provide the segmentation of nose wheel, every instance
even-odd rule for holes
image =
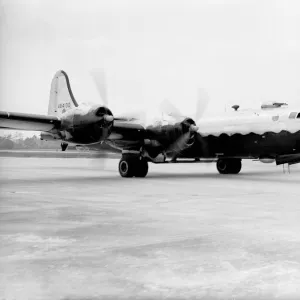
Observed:
[[[141,177],[139,178],[146,177],[146,176],[148,172],[148,163],[145,159],[141,159],[137,157],[125,156],[123,157],[122,157],[119,163],[119,172],[121,176],[126,178],[135,177]]]

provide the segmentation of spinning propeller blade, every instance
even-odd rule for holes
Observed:
[[[177,122],[181,121],[184,117],[176,106],[167,99],[165,99],[161,102],[160,107],[161,111],[165,113],[174,117]]]
[[[195,112],[194,121],[199,121],[203,116],[207,107],[209,102],[209,98],[207,94],[204,89],[198,89],[198,92]],[[166,152],[172,152],[172,151],[180,153],[183,148],[188,142],[191,137],[191,133],[199,131],[199,127],[195,125],[190,125],[189,132],[185,133],[176,140],[169,148]],[[164,99],[160,106],[162,112],[166,113],[174,117],[177,122],[183,121],[181,120],[187,117],[179,111],[176,106],[166,99]],[[206,156],[208,153],[208,145],[199,133],[194,136],[201,146],[202,155]],[[176,154],[172,157],[175,158]]]
[[[93,69],[90,73],[93,79],[99,94],[105,106],[108,106],[107,86],[106,82],[106,78],[105,73],[103,69]]]
[[[102,69],[93,69],[90,73],[96,86],[98,92],[102,100],[103,103],[107,108],[109,104],[109,101],[107,89],[107,85],[105,71]],[[124,113],[119,117],[113,117],[113,120],[124,121],[132,121],[137,119],[143,121],[141,122],[145,122],[146,118],[145,113],[144,111],[136,111],[134,112]],[[112,116],[106,116],[106,120],[110,120]]]
[[[194,120],[197,121],[201,118],[202,118],[209,102],[209,98],[207,94],[204,89],[198,89],[198,93],[197,98]],[[176,106],[167,99],[165,99],[161,102],[160,107],[161,111],[165,113],[174,117],[176,121],[181,121],[182,119],[188,117],[182,113]]]
[[[168,153],[174,153],[173,157],[176,157],[177,154],[180,154],[181,151],[185,149],[185,147],[190,139],[190,134],[191,133],[187,132],[183,134],[174,142],[174,143],[170,145],[166,151]]]
[[[108,100],[107,89],[106,78],[105,73],[103,69],[94,69],[90,71],[91,78],[92,77],[95,84],[98,92],[104,105],[104,106],[108,107]],[[105,169],[105,165],[106,159],[108,156],[108,152],[103,149],[102,152],[103,157],[99,159],[99,168],[103,170]],[[106,122],[111,122],[115,120],[114,116],[110,115],[105,115],[103,116]],[[109,129],[107,128],[103,128],[104,131]]]
[[[200,118],[202,118],[204,114],[209,102],[209,98],[207,94],[204,89],[198,89],[198,93],[196,106],[195,119],[196,123]]]

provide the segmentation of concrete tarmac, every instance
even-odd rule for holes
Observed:
[[[143,179],[125,179],[120,177],[117,170],[118,160],[109,158],[104,165],[100,159],[74,158],[26,158],[0,157],[1,187],[0,216],[0,299],[94,299],[300,299],[300,166],[291,166],[291,173],[283,173],[282,167],[249,161],[244,162],[241,175],[219,175],[214,164],[186,164],[150,165],[148,177]]]

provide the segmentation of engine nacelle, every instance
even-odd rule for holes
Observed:
[[[173,157],[178,156],[185,150],[192,146],[195,140],[195,133],[198,129],[193,120],[189,118],[187,118],[182,122],[171,125],[161,125],[148,127],[147,130],[149,136],[144,142],[145,148],[151,157],[156,157],[160,153],[165,153],[169,156]]]
[[[111,111],[107,108],[103,106],[94,106],[92,107],[77,107],[74,109],[68,111],[63,115],[61,119],[62,123],[61,130],[63,132],[64,140],[74,143],[79,144],[88,144],[97,143],[103,141],[110,135],[113,124],[113,116]]]
[[[193,145],[195,141],[194,137],[188,136],[188,133],[185,134],[168,147],[166,152],[168,156],[173,157],[178,155],[179,156],[185,150],[189,148]]]

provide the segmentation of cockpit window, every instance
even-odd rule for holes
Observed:
[[[290,119],[292,119],[296,118],[296,115],[297,117],[298,118],[297,114],[298,115],[300,115],[296,112],[291,112],[289,116]]]
[[[300,119],[300,113],[298,113],[297,118]]]

